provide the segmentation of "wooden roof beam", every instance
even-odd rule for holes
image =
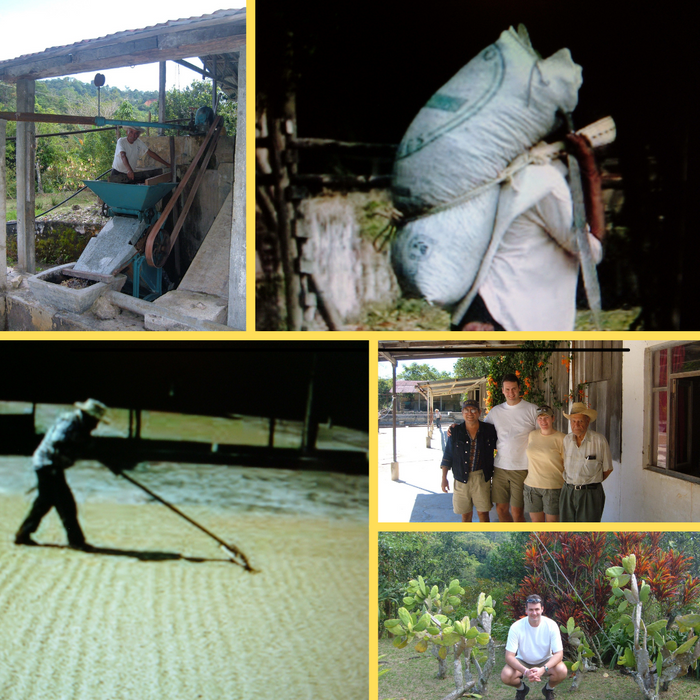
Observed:
[[[33,80],[157,62],[182,59],[187,57],[236,51],[242,50],[246,43],[246,27],[245,18],[234,23],[222,22],[215,26],[182,28],[181,31],[151,35],[122,38],[106,44],[88,42],[48,50],[42,53],[19,58],[0,63],[0,80],[13,83],[20,79]]]
[[[196,72],[206,78],[214,79],[213,74],[209,71],[200,68],[182,59],[179,59],[174,62],[195,72]],[[233,88],[237,88],[238,85],[236,77],[232,75],[221,77],[217,76],[217,82],[228,85]]]

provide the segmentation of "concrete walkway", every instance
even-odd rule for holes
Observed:
[[[380,427],[378,439],[378,523],[433,522],[461,522],[461,515],[456,515],[452,509],[452,495],[453,483],[452,474],[448,475],[450,493],[441,492],[441,471],[440,466],[448,423],[443,420],[442,431],[434,430],[430,448],[426,447],[427,427],[397,427],[397,460],[399,464],[399,481],[391,481],[391,463],[393,459],[392,427]],[[495,507],[490,510],[490,523],[497,523],[498,519]],[[604,510],[602,522],[614,522]],[[475,508],[472,514],[472,522],[479,523]],[[526,513],[526,522],[532,522]]]
[[[397,460],[399,464],[399,481],[391,481],[391,463],[393,459],[393,448],[392,429],[383,427],[379,430],[378,447],[379,451],[378,522],[461,522],[461,516],[454,513],[452,507],[452,476],[448,476],[450,493],[441,492],[441,473],[440,464],[448,423],[443,423],[443,431],[434,430],[430,448],[426,448],[427,427],[397,427]],[[491,510],[491,522],[497,522],[495,507]],[[479,522],[475,509],[471,521]]]

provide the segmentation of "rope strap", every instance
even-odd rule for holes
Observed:
[[[515,174],[529,165],[542,165],[550,163],[555,154],[538,152],[533,149],[517,157],[502,171],[494,178],[470,191],[451,200],[431,207],[415,215],[406,218],[400,211],[393,209],[390,223],[375,237],[374,246],[376,250],[381,251],[389,242],[393,240],[398,230],[407,224],[451,209],[472,199],[493,187],[507,181],[515,188],[512,178]]]

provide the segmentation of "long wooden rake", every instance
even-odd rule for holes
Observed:
[[[145,492],[153,498],[164,505],[191,524],[199,529],[217,542],[220,546],[231,562],[242,566],[248,571],[252,573],[258,573],[250,564],[245,554],[236,547],[224,541],[216,535],[184,513],[172,504],[124,472],[119,472],[119,475]]]

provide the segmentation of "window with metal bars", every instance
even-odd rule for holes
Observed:
[[[646,352],[647,382],[647,467],[662,469],[700,479],[700,342],[676,342],[648,348]]]

